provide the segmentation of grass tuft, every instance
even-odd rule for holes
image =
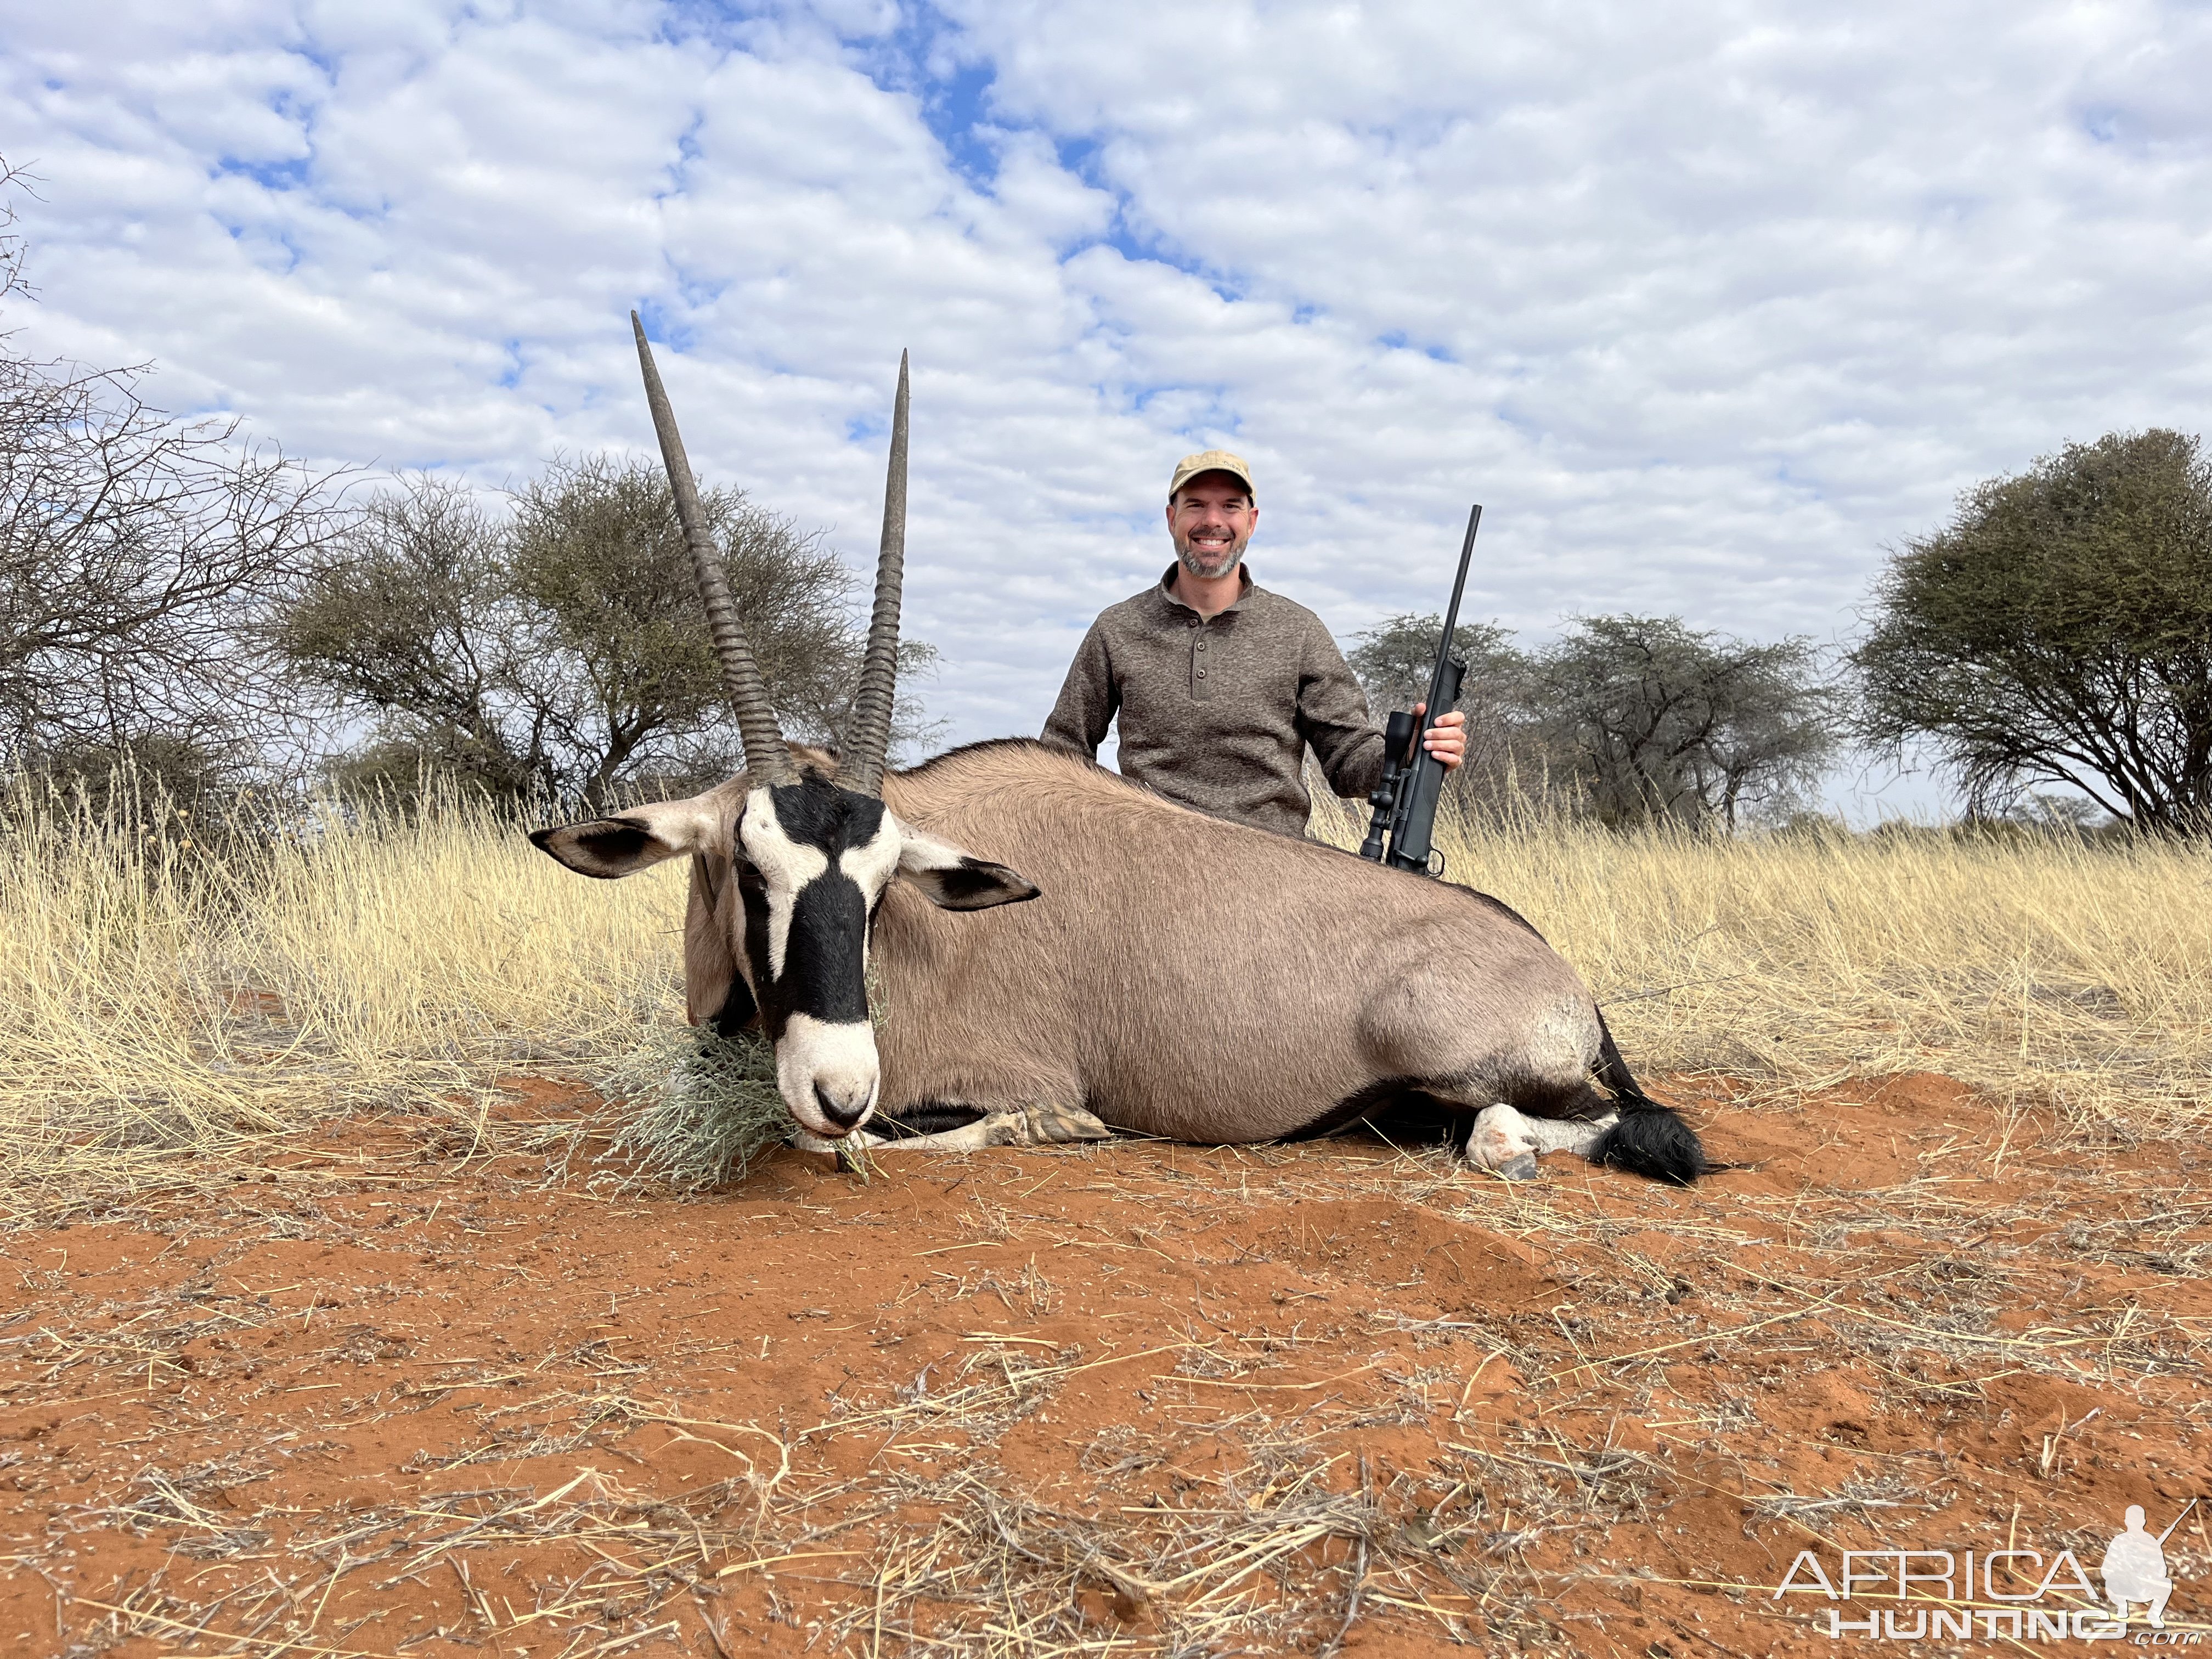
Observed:
[[[635,1176],[682,1191],[696,1191],[742,1178],[752,1160],[771,1146],[788,1143],[793,1125],[778,1090],[773,1050],[763,1039],[751,1036],[727,1038],[690,1028],[661,1025],[649,1031],[637,1047],[592,1072],[592,1079],[609,1103],[631,1109],[611,1140],[606,1158],[625,1163]]]

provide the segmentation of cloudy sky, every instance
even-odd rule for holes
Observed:
[[[1540,636],[1575,612],[1658,611],[1745,635],[1848,639],[1887,544],[1939,521],[1962,486],[2114,428],[2212,428],[2212,13],[2203,3],[1338,4],[985,0],[742,7],[606,0],[524,4],[88,2],[11,9],[0,54],[0,145],[41,181],[21,207],[40,298],[7,314],[31,349],[105,364],[150,359],[167,407],[231,410],[302,456],[375,468],[438,467],[496,488],[558,451],[650,447],[624,313],[645,312],[700,472],[830,532],[856,560],[872,550],[889,398],[900,348],[915,354],[915,449],[907,626],[944,653],[928,703],[961,740],[1037,728],[1090,616],[1153,578],[1168,559],[1158,503],[1176,456],[1219,444],[1254,464],[1264,515],[1253,568],[1349,637],[1389,613],[1441,606],[1468,502],[1486,504],[1468,612]],[[1839,779],[1836,798],[1863,812],[1934,797],[1878,777]]]

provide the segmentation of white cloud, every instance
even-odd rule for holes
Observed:
[[[880,488],[881,429],[898,348],[915,352],[916,437],[909,627],[945,652],[932,702],[964,738],[1036,726],[1087,617],[1165,562],[1156,501],[1175,455],[1218,441],[1254,460],[1266,508],[1255,567],[1349,634],[1387,612],[1439,604],[1467,501],[1488,507],[1472,611],[1540,630],[1569,610],[1655,609],[1748,635],[1844,632],[1887,542],[1932,523],[1966,483],[2116,426],[2212,424],[2211,14],[2183,5],[1747,8],[982,4],[790,6],[732,20],[652,4],[234,4],[44,9],[14,21],[0,94],[13,151],[47,181],[27,218],[44,303],[14,318],[33,345],[101,362],[156,359],[171,403],[235,408],[291,447],[333,461],[448,466],[495,484],[560,448],[647,445],[623,316],[647,306],[699,465],[866,552]]]

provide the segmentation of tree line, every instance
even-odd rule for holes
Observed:
[[[275,785],[413,798],[427,786],[592,808],[628,793],[699,788],[734,771],[738,753],[671,491],[657,464],[612,454],[557,459],[492,506],[459,483],[422,474],[364,490],[343,474],[316,473],[227,418],[176,421],[145,400],[145,366],[97,370],[30,357],[0,334],[0,764],[100,804],[118,777],[179,803]],[[846,720],[866,638],[856,577],[822,540],[733,489],[708,492],[706,513],[787,733],[833,744]],[[11,195],[21,175],[0,163],[0,299],[29,295]],[[917,702],[907,697],[895,740],[927,735]],[[906,641],[901,673],[925,672],[931,648]]]
[[[1463,623],[1455,630],[1455,652],[1468,666],[1460,701],[1470,724],[1468,758],[1448,787],[1461,805],[1495,810],[1524,799],[1616,826],[1665,821],[1733,830],[1748,821],[1771,821],[1803,807],[1844,739],[1847,700],[1808,641],[1753,643],[1690,628],[1678,617],[1622,615],[1576,619],[1553,644],[1524,650],[1496,626]],[[1378,708],[1407,708],[1425,696],[1442,629],[1442,617],[1400,616],[1361,635],[1347,659]]]
[[[595,454],[556,463],[510,493],[504,514],[494,514],[464,487],[426,475],[376,491],[307,557],[271,615],[268,638],[277,675],[367,739],[326,758],[325,768],[339,787],[404,797],[429,778],[494,797],[602,807],[620,797],[696,791],[732,774],[741,761],[672,494],[657,461]],[[835,744],[847,720],[866,641],[854,575],[820,538],[730,489],[702,491],[702,507],[785,732],[800,740]],[[902,646],[902,669],[911,677],[930,661],[930,647],[912,640]],[[908,697],[897,738],[922,732],[918,702]]]
[[[1495,627],[1461,626],[1455,648],[1468,664],[1470,754],[1453,791],[1474,805],[1565,790],[1577,809],[1613,824],[1666,820],[1734,829],[1747,818],[1772,821],[1798,809],[1847,743],[1897,757],[1929,754],[1963,789],[1970,817],[2063,818],[2082,802],[2140,831],[2212,834],[2212,467],[2197,437],[2156,428],[2072,444],[1963,494],[1948,522],[1894,549],[1878,580],[1864,636],[1829,664],[1803,639],[1759,644],[1688,628],[1679,618],[1619,616],[1573,621],[1553,644],[1522,650]],[[1399,617],[1361,636],[1349,659],[1378,705],[1406,708],[1424,693],[1443,624],[1434,617]]]
[[[139,402],[131,376],[102,376],[96,412],[67,420],[21,419],[27,404],[86,389],[19,363],[15,398],[0,390],[0,749],[15,768],[99,796],[119,769],[174,800],[280,784],[409,804],[432,790],[595,810],[619,799],[702,788],[736,770],[740,757],[673,500],[657,463],[608,454],[556,461],[492,507],[461,483],[421,475],[353,495],[270,450],[240,453],[234,429],[172,424]],[[775,694],[779,722],[793,738],[835,744],[848,716],[865,641],[855,577],[820,538],[726,489],[703,498],[732,589]],[[914,640],[902,646],[902,672],[923,669],[931,649]],[[918,702],[907,697],[897,737],[922,732]]]
[[[728,775],[738,757],[666,481],[652,461],[607,453],[556,459],[494,508],[464,486],[426,474],[363,490],[247,439],[234,420],[177,422],[145,402],[143,369],[90,370],[27,357],[0,335],[0,763],[96,793],[118,762],[178,799],[281,780],[410,798],[429,780],[495,797],[597,806],[627,794],[695,788]],[[2062,787],[2141,830],[2199,835],[2212,830],[2212,471],[2196,437],[2160,428],[2071,445],[1966,493],[1948,522],[1891,551],[1857,646],[1830,658],[1805,639],[1750,642],[1662,616],[1590,616],[1533,647],[1480,623],[1456,630],[1472,738],[1454,793],[1477,809],[1531,795],[1618,826],[1664,821],[1729,830],[1798,811],[1847,744],[1934,754],[1982,816],[2014,811],[2039,787]],[[833,744],[847,719],[865,631],[854,578],[820,536],[726,489],[707,495],[708,514],[787,732]],[[1423,696],[1442,621],[1401,615],[1358,636],[1348,657],[1379,713]],[[21,241],[0,204],[0,298],[24,291]],[[914,696],[902,693],[902,739],[928,736]],[[902,647],[902,674],[925,672],[933,653],[918,641]]]

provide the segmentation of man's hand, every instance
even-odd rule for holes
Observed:
[[[1448,772],[1456,769],[1463,762],[1466,739],[1464,711],[1455,710],[1443,715],[1424,733],[1423,744],[1427,753],[1440,761]],[[1424,701],[1416,703],[1413,711],[1417,722],[1426,709]]]

